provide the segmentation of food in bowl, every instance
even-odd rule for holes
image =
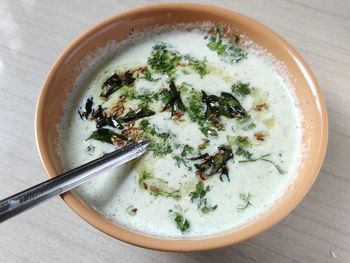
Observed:
[[[287,73],[282,63],[258,45],[225,24],[198,23],[164,26],[129,32],[131,36],[118,43],[109,43],[104,49],[109,54],[103,56],[103,63],[91,63],[90,75],[79,80],[66,103],[60,130],[60,156],[64,168],[68,170],[134,141],[145,139],[151,140],[151,146],[147,154],[140,159],[105,174],[79,187],[78,192],[82,199],[110,220],[131,230],[162,237],[180,238],[202,237],[221,233],[244,225],[270,209],[277,200],[282,197],[295,178],[302,151],[302,135],[301,114]]]

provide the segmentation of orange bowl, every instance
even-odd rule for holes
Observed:
[[[179,23],[188,23],[210,21],[214,23],[222,23],[234,28],[268,51],[285,64],[289,71],[294,83],[294,90],[299,102],[300,111],[303,116],[302,123],[303,130],[302,139],[305,144],[304,154],[298,168],[298,172],[295,180],[286,193],[267,211],[258,217],[244,225],[223,233],[202,238],[174,239],[153,236],[133,231],[111,222],[84,202],[72,191],[62,195],[63,200],[79,215],[90,224],[107,234],[118,239],[141,247],[169,251],[201,251],[230,245],[251,237],[267,229],[287,215],[302,199],[308,191],[318,175],[326,151],[328,134],[328,124],[326,107],[316,80],[309,67],[299,54],[282,38],[265,26],[243,15],[227,10],[211,6],[192,4],[164,4],[139,8],[113,17],[106,20],[94,27],[74,41],[61,55],[52,67],[49,73],[39,96],[36,113],[36,139],[40,156],[48,177],[52,178],[62,171],[60,160],[57,152],[58,136],[57,126],[61,120],[64,104],[78,76],[84,69],[84,59],[111,40],[119,41],[127,37],[129,31],[133,29],[140,29],[151,26]]]

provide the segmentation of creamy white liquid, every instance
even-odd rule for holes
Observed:
[[[85,201],[116,223],[133,230],[164,237],[199,237],[224,232],[246,223],[265,212],[281,197],[293,180],[300,153],[301,133],[297,107],[286,82],[271,65],[271,61],[267,57],[249,52],[247,59],[233,65],[223,62],[217,54],[209,49],[203,33],[198,30],[187,31],[175,30],[138,41],[110,59],[108,64],[99,69],[97,73],[91,76],[90,81],[76,85],[81,95],[77,99],[69,101],[60,131],[61,154],[64,167],[68,170],[116,149],[114,145],[86,139],[96,129],[95,122],[80,119],[77,113],[78,108],[84,105],[87,98],[94,96],[95,106],[103,101],[98,101],[101,85],[105,79],[116,71],[145,65],[155,43],[159,40],[169,44],[181,54],[189,54],[198,59],[206,58],[211,72],[202,78],[197,74],[179,74],[174,82],[179,85],[184,81],[210,94],[219,95],[222,91],[231,92],[230,86],[235,81],[247,82],[259,92],[259,98],[263,98],[269,105],[269,110],[264,112],[253,112],[252,108],[255,102],[252,98],[239,98],[243,107],[257,119],[257,128],[253,131],[244,131],[235,124],[236,120],[226,118],[224,122],[226,129],[220,132],[217,139],[212,139],[212,144],[204,151],[212,154],[218,146],[227,142],[226,135],[234,136],[239,135],[254,138],[253,133],[257,131],[266,131],[268,136],[265,142],[253,141],[254,147],[250,150],[256,156],[269,153],[271,159],[287,173],[279,174],[273,165],[267,162],[238,163],[242,158],[238,156],[228,162],[230,177],[230,182],[219,180],[219,175],[215,175],[204,181],[205,185],[210,185],[211,189],[206,196],[210,204],[217,205],[217,209],[207,214],[202,214],[190,200],[188,194],[199,180],[194,171],[190,172],[183,166],[177,167],[171,155],[156,159],[152,153],[148,153],[140,159],[103,175],[79,187],[78,192]],[[196,123],[176,122],[170,119],[170,112],[163,112],[147,118],[162,131],[170,131],[178,136],[173,141],[178,144],[187,144],[195,148],[202,143],[205,136],[200,132]],[[180,188],[184,194],[180,200],[152,195],[138,184],[138,173],[142,169],[149,169],[159,178],[165,179],[171,188]],[[190,222],[190,230],[181,234],[168,210],[180,206],[182,213]],[[136,89],[155,89],[167,85],[164,78],[160,82],[136,81]],[[240,212],[236,209],[244,204],[238,195],[250,192],[253,196],[251,200],[252,206]],[[270,129],[263,122],[274,118],[275,125]],[[138,209],[136,215],[130,215],[126,210],[131,206]],[[95,147],[95,152],[89,152],[85,149],[90,145]],[[104,105],[108,104],[115,97],[119,96],[117,91]],[[230,128],[235,126],[235,132]]]

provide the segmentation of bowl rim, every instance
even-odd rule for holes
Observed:
[[[103,217],[83,203],[75,194],[70,191],[60,196],[72,210],[91,225],[110,236],[131,244],[146,248],[164,251],[184,252],[208,250],[228,246],[240,242],[258,234],[267,229],[281,220],[291,212],[304,197],[307,193],[316,179],[321,168],[325,156],[328,139],[328,117],[325,102],[316,79],[310,68],[297,51],[280,36],[264,25],[251,18],[234,11],[210,5],[203,4],[183,3],[173,3],[169,4],[155,4],[139,7],[113,16],[97,24],[81,35],[76,38],[59,56],[50,69],[38,97],[35,115],[35,130],[36,144],[43,167],[49,178],[55,177],[55,170],[53,165],[48,156],[48,151],[46,143],[43,139],[42,122],[44,111],[44,104],[50,88],[50,84],[56,73],[64,61],[78,45],[96,32],[102,29],[117,20],[136,15],[143,12],[178,10],[192,10],[230,15],[233,15],[247,22],[252,23],[260,29],[275,37],[279,42],[290,54],[297,63],[311,90],[312,90],[315,100],[318,101],[320,118],[320,134],[321,139],[318,149],[318,153],[313,162],[311,175],[305,181],[302,189],[296,190],[289,205],[276,211],[266,212],[260,217],[261,220],[256,224],[256,220],[234,229],[223,233],[205,237],[186,239],[167,239],[163,237],[153,236],[126,229],[118,225],[109,222]]]

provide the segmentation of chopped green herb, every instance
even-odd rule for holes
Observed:
[[[187,112],[192,121],[198,123],[201,132],[206,136],[210,135],[215,136],[217,135],[216,127],[211,122],[206,119],[205,113],[203,110],[202,98],[202,94],[201,92],[194,89],[192,89],[189,93],[187,99]]]
[[[244,204],[240,205],[237,209],[238,212],[242,212],[249,207],[252,206],[251,200],[253,196],[252,195],[251,193],[241,193],[239,196],[239,197],[243,202],[244,200]]]
[[[223,54],[225,52],[226,46],[223,42],[222,40],[223,34],[222,29],[222,25],[218,24],[217,26],[216,24],[216,30],[215,35],[210,36],[209,39],[209,43],[207,44],[208,48],[215,52],[219,55]]]
[[[92,145],[88,145],[90,146],[87,146],[86,151],[87,151],[89,155],[93,155],[93,151],[94,152],[96,147]]]
[[[187,55],[184,57],[188,62],[190,67],[193,68],[202,78],[205,74],[206,76],[209,72],[209,71],[206,64],[206,59],[200,60],[196,59],[189,55]]]
[[[192,87],[191,84],[184,82],[178,87],[178,90],[179,92],[184,93],[188,92],[191,87]]]
[[[249,95],[251,92],[250,85],[246,83],[238,82],[234,84],[231,87],[232,92],[238,95],[243,96]]]
[[[182,163],[190,172],[192,169],[192,168],[188,163],[188,159],[187,161],[186,156],[194,151],[193,147],[190,146],[186,144],[187,145],[184,145],[182,152],[178,155],[173,156],[173,157],[176,161],[176,164],[179,168],[181,165]]]
[[[206,139],[205,138],[203,143],[199,145],[199,150],[203,150],[207,148],[210,144],[210,140]]]
[[[172,149],[170,145],[164,142],[159,143],[157,142],[152,142],[150,148],[151,151],[153,152],[154,156],[163,156],[172,153],[173,150]]]
[[[172,137],[173,135],[170,131],[166,132],[158,132],[155,125],[153,125],[151,126],[150,122],[147,120],[145,119],[140,121],[140,125],[143,129],[142,134],[143,132],[142,136],[146,137],[155,136],[166,140]]]
[[[225,51],[222,56],[222,59],[226,62],[231,63],[229,64],[234,64],[242,60],[247,58],[247,52],[243,49],[237,46],[236,44],[232,43],[227,43],[227,45]]]
[[[189,93],[187,104],[188,104],[187,111],[191,120],[195,121],[199,119],[199,120],[203,120],[205,119],[204,115],[202,111],[202,96],[201,92],[194,89],[192,89]]]
[[[143,127],[142,136],[148,138],[151,136],[156,136],[158,134],[154,125],[152,126],[151,126],[149,121],[145,119],[141,120],[139,124],[140,124],[141,127]]]
[[[147,68],[141,73],[143,73],[143,77],[140,78],[143,78],[149,81],[154,82],[156,82],[161,79],[159,78],[155,78],[153,77],[151,72],[150,72],[149,68]]]
[[[151,104],[154,98],[154,93],[147,90],[145,90],[138,94],[136,98],[140,100],[139,105],[138,103],[139,108],[146,109],[148,109],[150,104]]]
[[[255,129],[256,128],[256,124],[252,121],[252,119],[250,115],[246,115],[246,117],[236,120],[238,121],[236,122],[240,125],[242,129],[246,131]]]
[[[167,43],[160,42],[153,46],[151,55],[148,59],[148,62],[151,68],[157,72],[165,74],[171,75],[175,73],[176,67],[179,63],[180,62],[182,57],[181,56],[178,52],[170,49],[169,45],[165,44]]]
[[[140,121],[139,125],[143,128],[143,130],[139,132],[139,136],[152,140],[151,144],[149,148],[152,152],[153,152],[154,156],[163,156],[169,154],[173,152],[171,145],[168,141],[168,140],[174,136],[170,131],[166,132],[158,132],[155,126],[156,125],[151,125],[149,121],[144,119]],[[155,138],[160,138],[158,139]]]
[[[155,98],[155,94],[154,93],[147,90],[142,90],[138,92],[136,92],[135,88],[129,87],[125,87],[121,89],[121,96],[123,96],[130,100],[139,100],[139,105],[138,103],[139,108],[146,109],[150,108],[149,107],[149,106]]]
[[[214,51],[219,55],[221,55],[225,52],[226,46],[227,45],[223,44],[221,40],[219,41],[215,41],[213,38],[207,45],[209,48],[210,49]]]
[[[235,152],[235,154],[239,156],[243,156],[244,158],[249,159],[251,158],[253,154],[243,148],[239,146]]]
[[[256,124],[253,122],[248,123],[246,126],[244,126],[241,128],[246,131],[251,130],[256,128]]]
[[[209,49],[215,52],[220,56],[222,60],[229,63],[234,64],[238,62],[247,57],[247,52],[238,46],[236,42],[232,43],[222,37],[224,36],[222,29],[222,26],[218,26],[217,25],[215,34],[205,38],[209,39],[209,43],[207,45]]]
[[[281,167],[272,161],[268,159],[265,158],[270,156],[270,154],[266,154],[264,155],[263,155],[257,158],[251,158],[251,157],[245,160],[240,160],[239,163],[244,163],[260,161],[264,161],[272,164],[280,174],[284,174],[285,172]]]
[[[181,155],[182,156],[187,156],[188,154],[193,152],[194,151],[193,147],[190,146],[186,144],[187,145],[184,145]]]
[[[86,148],[88,152],[94,152],[94,151],[96,147],[92,145],[88,145],[90,146],[86,146],[88,147]]]
[[[154,96],[154,98],[157,102],[158,101],[160,100],[161,101],[165,104],[167,104],[169,101],[171,97],[170,93],[169,91],[164,89],[165,90],[161,90],[158,94],[157,92]]]
[[[113,144],[113,138],[116,138],[126,141],[130,140],[128,138],[121,134],[116,133],[113,131],[109,129],[102,128],[95,131],[91,134],[87,140],[92,139],[107,143]]]
[[[176,222],[177,226],[178,229],[183,233],[189,230],[190,226],[190,225],[189,221],[186,218],[185,219],[183,215],[178,212],[172,211],[174,210],[169,210],[169,213],[173,215],[174,217],[174,221]]]
[[[217,207],[217,205],[213,206],[209,206],[207,203],[207,198],[205,198],[205,196],[210,189],[210,187],[208,186],[204,188],[204,185],[202,181],[199,181],[196,185],[196,187],[194,191],[189,193],[189,195],[191,198],[191,202],[196,203],[197,203],[197,208],[199,209],[205,214],[216,209]]]
[[[236,145],[239,147],[243,148],[250,147],[251,145],[250,141],[249,141],[248,137],[242,136],[237,136],[234,143]]]
[[[204,215],[205,214],[206,214],[217,209],[218,206],[217,205],[211,206],[210,207],[207,203],[207,199],[204,199],[204,201],[202,207],[200,209]]]
[[[201,181],[199,181],[196,185],[195,189],[194,191],[189,193],[189,195],[191,198],[191,202],[197,202],[198,200],[198,207],[200,207],[203,198],[210,189],[210,186],[208,186],[204,187],[204,183]]]
[[[147,119],[142,119],[139,124],[141,125],[139,126],[143,126],[141,127],[145,128],[149,127],[150,123]]]
[[[226,136],[227,142],[226,144],[231,147],[235,144],[236,137],[234,136],[228,135]]]
[[[129,87],[127,86],[120,89],[120,95],[127,98],[128,99],[133,100],[131,99],[136,99],[136,91],[134,87]]]

